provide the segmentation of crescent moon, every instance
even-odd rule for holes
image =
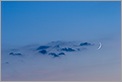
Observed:
[[[101,49],[102,45],[100,41],[99,44],[98,50]]]

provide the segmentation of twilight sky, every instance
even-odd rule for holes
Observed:
[[[92,40],[111,37],[120,35],[120,2],[71,2],[22,2],[4,2],[3,0],[2,5],[2,45],[6,46],[10,45],[14,46],[30,44],[35,43],[47,42],[57,40]]]
[[[23,47],[19,48],[20,52],[22,53],[22,57],[18,56],[12,56],[8,54],[11,50],[2,51],[2,80],[6,81],[9,80],[14,81],[12,80],[19,81],[41,81],[50,81],[48,80],[55,81],[83,81],[116,81],[120,80],[121,76],[120,75],[121,67],[120,63],[121,59],[120,50],[121,52],[120,45],[120,7],[120,2],[82,2],[40,2],[15,2],[11,1],[11,2],[6,1],[6,2],[2,1],[2,50],[5,46],[7,48],[11,46],[13,47],[16,46],[16,47],[30,44],[43,43],[58,40],[71,41],[75,41],[79,40],[84,41],[93,41],[93,43],[98,44],[98,42],[102,42],[102,47],[98,51],[97,46],[90,47],[86,50],[74,53],[70,53],[65,56],[61,58],[54,58],[48,57],[44,55],[40,55],[40,53],[36,53],[36,51],[30,50],[30,47]],[[38,48],[33,46],[35,50]]]

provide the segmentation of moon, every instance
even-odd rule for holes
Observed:
[[[101,49],[102,45],[100,41],[99,44],[98,50]]]

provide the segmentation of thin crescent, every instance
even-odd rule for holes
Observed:
[[[102,47],[101,41],[100,43],[99,41],[100,47],[99,45],[98,50]]]

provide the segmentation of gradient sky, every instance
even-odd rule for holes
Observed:
[[[59,40],[85,40],[98,39],[112,36],[116,35],[120,35],[120,2],[71,2],[22,2],[13,2],[2,1],[2,45],[6,46],[7,45],[24,45],[28,44],[45,42]]]

